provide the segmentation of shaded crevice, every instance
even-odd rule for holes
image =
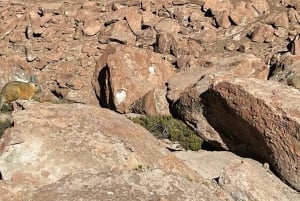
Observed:
[[[204,93],[200,96],[203,104],[203,115],[207,120],[208,122],[220,135],[225,144],[228,146],[229,150],[243,157],[249,157],[259,161],[263,163],[267,161],[270,157],[271,151],[267,145],[265,140],[259,131],[245,120],[241,118],[237,111],[234,111],[222,97],[216,92],[210,89]]]
[[[114,110],[116,109],[114,105],[113,98],[113,94],[110,81],[110,73],[108,67],[105,67],[99,72],[98,81],[100,88],[100,97],[98,97],[99,102],[100,106]]]

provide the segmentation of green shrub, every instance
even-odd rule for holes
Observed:
[[[157,116],[155,117],[147,117],[131,118],[132,121],[144,127],[156,137],[160,139],[168,139],[172,141],[178,141],[185,149],[190,150],[196,151],[200,149],[202,144],[202,139],[191,130],[186,124],[181,121],[176,119],[171,116]]]

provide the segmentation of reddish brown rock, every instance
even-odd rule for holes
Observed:
[[[142,13],[142,26],[147,27],[154,27],[155,24],[161,20],[163,19],[159,17],[158,16],[153,14],[153,13],[149,11],[146,11]]]
[[[63,2],[47,2],[42,4],[41,3],[40,9],[41,9],[43,13],[47,13],[62,14],[63,12]]]
[[[170,33],[167,33],[163,32],[158,35],[157,47],[157,51],[160,53],[164,54],[168,54],[170,53],[172,44],[174,44],[175,40],[174,36]]]
[[[136,37],[131,30],[128,24],[125,20],[121,20],[123,21],[119,21],[111,25],[106,27],[98,36],[98,40],[102,43],[117,42],[122,44],[133,45],[135,44],[136,38]]]
[[[113,24],[114,23],[118,21],[123,20],[126,18],[126,14],[128,16],[132,15],[132,13],[137,13],[137,9],[134,7],[123,7],[119,9],[118,9],[113,12],[110,12],[105,15],[105,25]]]
[[[281,27],[287,29],[288,29],[289,25],[289,21],[288,16],[286,12],[282,12],[282,13],[277,14],[276,18],[275,16],[274,25],[277,27]]]
[[[182,71],[171,77],[168,81],[168,87],[169,89],[167,97],[173,102],[176,102],[181,93],[192,86],[204,77],[207,83],[202,85],[204,89],[208,87],[210,82],[211,76],[206,76],[204,75],[214,74],[218,72],[223,71],[228,72],[237,76],[246,77],[252,77],[264,80],[267,80],[269,72],[269,69],[262,59],[250,54],[244,54],[236,53],[235,55],[227,56],[222,55],[221,57],[216,55],[209,54],[204,56],[204,55],[194,63],[189,63],[192,64],[188,70]]]
[[[158,54],[153,53],[149,50],[144,50],[136,48],[119,45],[115,47],[109,47],[106,51],[98,60],[95,70],[93,83],[95,91],[99,99],[102,106],[111,108],[122,113],[128,112],[129,107],[136,101],[150,91],[157,87],[162,87],[168,78],[174,74],[172,67],[168,62],[163,60]]]
[[[17,18],[12,18],[7,20],[6,20],[4,24],[2,24],[2,26],[0,28],[0,40],[1,40],[8,35],[17,27],[18,23],[19,23]]]
[[[83,33],[89,36],[91,36],[95,35],[99,32],[100,32],[101,29],[104,28],[104,23],[101,21],[94,18],[94,19],[85,20],[83,29]]]
[[[299,129],[300,129],[298,105],[300,95],[299,91],[284,87],[278,83],[256,79],[242,78],[233,77],[228,74],[218,74],[215,76],[208,76],[201,79],[192,87],[181,94],[179,100],[174,104],[174,109],[180,108],[179,114],[192,126],[200,132],[198,133],[214,146],[228,149],[241,155],[254,158],[263,162],[268,162],[278,175],[296,189],[299,189],[299,171],[297,168],[300,159],[299,150]],[[205,118],[208,123],[205,123]],[[282,141],[283,137],[286,140]]]
[[[226,200],[230,201],[234,200],[229,195],[229,194],[209,184],[209,185],[205,183],[201,184],[193,181],[189,181],[186,177],[175,174],[168,174],[158,169],[137,171],[127,171],[119,172],[115,171],[105,172],[100,172],[96,174],[76,174],[67,176],[56,182],[51,185],[45,186],[30,194],[30,201],[48,201],[65,199],[63,200],[79,200],[83,198],[85,201],[100,200],[112,200],[120,198],[122,200],[132,200],[136,199],[147,200],[152,199],[164,201],[168,200],[177,201],[190,201],[190,199],[205,200]],[[77,190],[83,188],[84,191]],[[29,201],[27,198],[23,201]]]
[[[216,23],[217,21],[218,26],[225,28],[229,28],[231,25],[231,23],[229,17],[229,11],[225,10],[224,11],[220,11],[215,13]]]
[[[247,7],[253,7],[257,13],[256,15],[261,15],[266,14],[268,13],[270,8],[269,4],[267,0],[251,0]]]
[[[9,41],[13,43],[20,43],[26,40],[26,36],[23,29],[18,29],[14,31],[10,34],[9,39]]]
[[[273,34],[274,30],[272,26],[270,25],[262,24],[258,26],[254,29],[254,30],[252,34],[251,39],[252,41],[261,43],[264,42],[272,42],[274,40],[274,36]]]
[[[139,35],[140,31],[141,33],[142,23],[142,15],[138,13],[138,12],[137,8],[136,10],[130,10],[126,13],[125,18],[128,24],[132,31],[135,35]]]
[[[93,11],[86,9],[81,9],[77,11],[77,14],[75,19],[77,19],[75,20],[79,22],[83,22],[87,19],[93,18],[97,16],[97,13],[94,11]]]
[[[218,1],[220,0],[208,1],[206,0],[202,8],[205,12],[206,11],[210,10],[216,21],[218,26],[225,28],[229,28],[231,24],[229,17],[229,15],[231,11],[233,8],[232,3],[229,1]]]
[[[205,17],[204,14],[198,11],[195,11],[190,14],[189,19],[191,22],[201,22],[205,21]]]
[[[224,112],[225,118],[218,118],[225,120],[218,125],[226,134],[234,135],[236,139],[234,143],[239,142],[241,145],[245,143],[249,146],[240,148],[238,144],[235,144],[233,149],[243,152],[268,162],[280,176],[283,180],[287,181],[290,185],[299,190],[300,188],[300,173],[298,167],[300,160],[300,155],[299,132],[300,127],[298,105],[300,96],[299,92],[284,88],[279,84],[275,83],[265,82],[257,80],[234,79],[228,80],[215,83],[212,91],[219,96],[221,101],[225,101],[230,111],[236,111],[231,114]],[[245,132],[245,135],[238,137],[240,128]],[[235,122],[233,127],[230,126],[230,122]],[[247,96],[242,99],[241,96]],[[218,105],[213,107],[217,109]],[[286,140],[282,141],[283,137]],[[223,112],[218,111],[219,114]]]
[[[300,16],[299,14],[295,9],[291,8],[290,10],[289,8],[288,15],[288,20],[289,20],[291,24],[297,24],[300,20]]]
[[[108,110],[82,104],[63,104],[41,103],[24,101],[19,103],[23,105],[23,110],[15,108],[13,115],[14,121],[14,127],[9,129],[0,141],[1,153],[0,163],[1,173],[4,180],[0,181],[1,200],[7,197],[7,201],[14,201],[20,197],[24,200],[32,200],[33,191],[46,185],[51,185],[61,179],[68,175],[105,173],[115,172],[124,173],[128,171],[133,172],[142,172],[150,170],[158,171],[161,173],[154,177],[153,173],[150,174],[152,179],[151,184],[155,181],[161,183],[162,174],[165,179],[169,175],[175,174],[183,178],[189,176],[185,181],[189,183],[194,182],[191,186],[198,185],[203,186],[198,189],[211,189],[206,186],[208,185],[214,188],[211,184],[201,185],[202,178],[192,171],[169,151],[156,139],[143,128],[124,117],[114,112]],[[50,189],[48,189],[47,197],[49,197]],[[204,193],[211,197],[212,193]],[[165,192],[171,192],[168,187]],[[211,199],[217,199],[214,194]],[[48,200],[43,198],[35,200]],[[69,118],[64,118],[67,113]]]
[[[220,188],[223,189],[232,195],[236,200],[241,199],[271,200],[278,201],[296,201],[300,198],[300,194],[283,183],[269,169],[267,163],[262,164],[252,159],[240,157],[230,152],[224,151],[209,151],[201,150],[197,152],[186,151],[175,152],[176,156],[183,160],[190,168],[194,170],[206,179],[211,180],[218,178],[217,182]]]
[[[178,33],[181,29],[180,25],[175,21],[169,18],[166,18],[156,23],[154,27],[156,31],[160,33],[161,32],[174,33]]]
[[[190,34],[189,37],[192,40],[194,40],[201,44],[208,43],[212,43],[217,41],[217,31],[214,29],[206,29],[208,30],[203,30],[197,33],[198,32]]]
[[[133,112],[147,115],[148,116],[170,115],[169,106],[169,105],[166,98],[166,89],[164,88],[158,88],[154,89],[149,92],[139,100],[135,102],[133,106],[129,109]]]
[[[137,46],[145,47],[154,45],[157,41],[157,35],[156,31],[155,31],[151,29],[145,29],[147,30],[142,30],[140,31],[138,36],[137,37]]]
[[[34,75],[33,74],[33,70],[30,65],[26,62],[26,60],[18,56],[10,56],[6,58],[0,58],[0,62],[1,70],[0,68],[1,78],[1,86],[2,86],[9,81],[13,81],[17,80],[24,81],[30,81],[30,76]]]
[[[291,50],[290,50],[293,55],[298,55],[299,57],[300,53],[300,41],[298,38],[296,41],[295,39],[292,43],[292,45]]]
[[[254,21],[255,19],[255,12],[254,8],[250,6],[248,7],[246,2],[244,1],[239,1],[235,7],[234,5],[234,7],[230,13],[230,19],[237,25],[243,26]]]

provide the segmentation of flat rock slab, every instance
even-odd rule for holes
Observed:
[[[135,201],[140,200],[150,201],[151,200],[170,200],[175,201],[208,200],[220,200],[221,196],[217,196],[205,185],[191,181],[186,177],[173,174],[168,174],[158,169],[154,170],[140,171],[131,171],[90,174],[78,174],[65,177],[57,182],[37,190],[31,195],[24,199],[24,201],[42,201],[65,200],[63,201],[80,200],[90,201],[97,200],[116,200],[120,201],[131,200]],[[229,197],[228,200],[232,200]]]
[[[188,151],[176,152],[176,156],[183,160],[190,168],[194,170],[206,179],[213,180],[223,189],[235,197],[236,200],[261,200],[284,201],[296,201],[300,199],[300,194],[286,185],[269,170],[267,164],[262,164],[252,159],[240,157],[230,152],[224,151],[208,151],[203,150],[196,152]]]
[[[14,196],[19,192],[24,192],[55,182],[65,176],[80,173],[96,174],[100,172],[121,171],[148,168],[161,168],[161,171],[182,173],[182,175],[189,175],[196,180],[201,178],[184,164],[170,152],[151,134],[145,129],[119,114],[106,109],[80,104],[57,104],[20,101],[21,107],[19,111],[16,107],[13,113],[14,127],[7,129],[0,142],[0,170],[4,181],[0,183],[0,191],[4,198],[7,192],[13,192]],[[9,180],[12,184],[6,184]]]

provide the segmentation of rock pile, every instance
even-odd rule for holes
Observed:
[[[29,80],[29,76],[36,75],[42,90],[38,97],[43,102],[56,102],[61,99],[84,103],[87,105],[54,105],[50,103],[35,103],[21,102],[24,108],[13,112],[14,127],[7,130],[0,143],[0,171],[4,180],[0,182],[0,190],[4,200],[23,200],[25,194],[27,200],[45,200],[48,194],[54,200],[64,197],[69,201],[83,196],[74,189],[88,188],[87,192],[97,191],[95,198],[89,197],[84,200],[117,198],[121,192],[112,189],[118,177],[131,179],[119,183],[120,189],[135,189],[126,199],[135,198],[139,195],[146,200],[200,200],[272,200],[300,200],[299,195],[281,183],[276,187],[278,180],[272,180],[272,190],[265,192],[280,192],[270,199],[266,194],[249,190],[246,185],[232,186],[227,180],[237,180],[232,173],[237,160],[223,168],[226,173],[218,175],[222,182],[210,177],[208,181],[188,162],[184,162],[163,148],[160,142],[148,136],[149,133],[117,114],[100,107],[105,107],[122,114],[132,112],[155,116],[170,114],[180,118],[197,132],[204,140],[215,148],[229,151],[255,159],[270,166],[272,171],[294,189],[300,191],[300,70],[299,66],[300,44],[300,3],[295,0],[272,1],[268,0],[158,0],[52,1],[38,1],[2,0],[0,4],[0,86],[11,80]],[[150,182],[143,178],[156,175],[152,182],[164,174],[166,185],[158,184],[164,191],[153,190]],[[247,164],[238,166],[240,171],[251,168]],[[182,183],[171,185],[185,177],[189,181]],[[110,182],[98,183],[92,178],[104,179]],[[65,188],[68,195],[58,193],[60,188]],[[169,197],[165,195],[170,188],[174,189]],[[107,190],[98,191],[103,184]],[[75,187],[69,186],[70,182],[76,183]],[[109,170],[116,171],[113,177]],[[143,171],[131,173],[133,169]],[[88,185],[81,186],[86,179]],[[274,176],[268,170],[266,174]]]

